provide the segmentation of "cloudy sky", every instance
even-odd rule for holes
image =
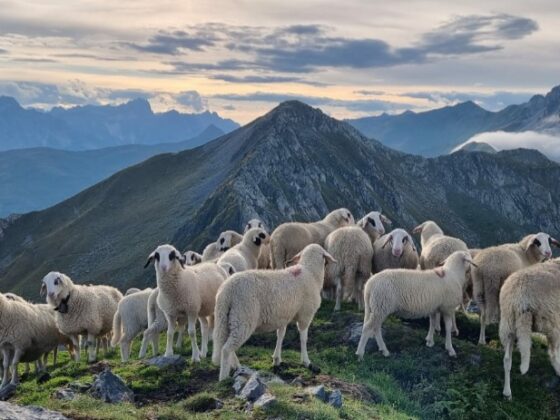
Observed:
[[[0,0],[0,93],[16,97],[23,105],[45,108],[90,103],[118,103],[140,96],[147,97],[156,111],[176,109],[198,112],[209,109],[244,124],[284,99],[299,98],[340,118],[400,112],[406,109],[423,110],[471,99],[492,111],[525,100],[535,93],[544,93],[560,82],[559,37],[560,5],[557,0],[471,0],[467,2],[405,0],[381,1],[325,1],[305,0],[261,1],[79,0]]]

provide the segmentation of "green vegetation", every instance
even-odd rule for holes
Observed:
[[[242,363],[255,369],[276,372],[287,384],[268,385],[279,401],[266,411],[255,409],[252,413],[245,412],[245,403],[233,395],[232,380],[217,383],[218,369],[207,360],[199,365],[189,365],[181,372],[150,367],[135,358],[128,364],[120,364],[118,352],[112,352],[106,359],[92,365],[71,362],[64,353],[60,366],[52,371],[52,378],[44,384],[37,384],[34,376],[24,379],[11,402],[38,405],[61,411],[70,417],[116,419],[236,418],[335,419],[369,419],[373,418],[394,419],[414,418],[431,419],[458,419],[493,418],[499,419],[558,418],[560,411],[559,383],[549,363],[545,345],[540,338],[535,338],[531,369],[526,376],[518,374],[519,356],[515,354],[512,374],[513,402],[502,399],[502,354],[495,326],[489,330],[490,343],[488,347],[477,346],[478,317],[458,314],[458,322],[461,335],[453,341],[458,354],[457,360],[449,358],[444,350],[442,337],[437,338],[435,348],[424,347],[427,322],[390,319],[384,327],[385,340],[392,355],[385,359],[370,345],[363,362],[359,362],[354,354],[356,346],[347,342],[346,337],[350,325],[361,320],[362,316],[353,305],[345,305],[340,313],[334,315],[332,302],[324,302],[310,330],[309,347],[311,361],[322,370],[317,375],[300,365],[298,332],[290,326],[284,342],[283,365],[277,370],[273,370],[271,357],[275,341],[275,334],[256,335],[242,348],[239,355]],[[72,402],[54,399],[53,392],[71,382],[90,383],[94,375],[108,365],[133,389],[136,395],[136,403],[112,405],[100,402],[84,394]],[[323,384],[330,389],[339,388],[344,398],[343,408],[336,409],[306,395],[300,386],[290,384],[295,377],[301,377],[305,385]],[[183,353],[188,358],[191,344],[186,340]],[[223,403],[223,407],[215,409],[217,399]],[[134,355],[138,352],[139,342],[135,342]]]

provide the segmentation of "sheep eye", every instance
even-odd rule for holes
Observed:
[[[263,239],[267,238],[266,237],[266,234],[262,232],[258,234],[258,236]]]
[[[371,226],[376,226],[375,220],[371,218],[368,218],[369,223],[373,225]]]
[[[54,285],[58,285],[59,284],[59,280],[57,277],[54,281]]]
[[[408,240],[408,239],[406,236],[405,239],[404,237],[402,241],[403,243],[404,245]]]
[[[176,257],[175,253],[173,250],[169,255],[169,260],[171,261],[175,259]]]
[[[226,239],[222,238],[220,240],[220,244],[223,244],[225,240]]]
[[[542,244],[540,240],[539,239],[535,239],[533,243],[538,247],[540,247]]]

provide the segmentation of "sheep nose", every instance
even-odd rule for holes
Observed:
[[[385,233],[385,229],[381,227],[379,229],[378,227],[378,232],[380,235],[384,235]]]
[[[53,298],[54,298],[55,295],[54,292],[48,292],[48,297]]]
[[[396,257],[400,257],[402,254],[402,250],[400,249],[397,249],[393,250],[393,255]]]
[[[549,258],[552,256],[552,252],[548,250],[546,252],[545,250],[545,255],[548,259]]]

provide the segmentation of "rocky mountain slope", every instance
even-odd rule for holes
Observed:
[[[22,108],[13,97],[0,96],[0,151],[27,148],[48,147],[66,150],[86,150],[130,144],[157,144],[165,142],[176,142],[195,137],[202,133],[208,126],[213,125],[226,133],[238,128],[238,124],[209,111],[198,114],[184,114],[173,110],[163,113],[154,113],[146,99],[136,99],[118,106],[100,106],[92,105],[75,107],[67,109],[58,107],[46,112]]]
[[[380,207],[398,225],[409,229],[425,219],[435,219],[449,233],[464,238],[472,247],[517,239],[529,231],[544,230],[557,235],[560,230],[560,184],[560,166],[534,151],[520,150],[492,154],[463,152],[431,159],[396,152],[364,137],[354,128],[300,102],[292,101],[280,105],[269,113],[244,127],[196,149],[175,154],[160,155],[127,169],[51,208],[22,216],[6,228],[0,246],[0,275],[2,291],[10,289],[29,296],[37,294],[39,281],[46,272],[53,269],[64,271],[83,282],[106,282],[124,287],[154,284],[153,270],[142,271],[144,259],[158,243],[170,242],[182,249],[198,249],[226,228],[240,229],[244,222],[253,217],[260,217],[271,227],[288,220],[316,220],[335,207],[346,206],[357,216]]]
[[[158,154],[181,151],[199,146],[224,134],[219,128],[211,125],[195,138],[173,143],[163,143],[155,145],[125,145],[86,151],[70,151],[48,148],[38,148],[22,149],[0,152],[0,208],[0,218],[13,213],[23,213],[43,209],[60,202],[122,169]]]
[[[451,106],[425,112],[415,113],[410,111],[397,115],[390,115],[384,114],[380,116],[363,118],[347,121],[363,133],[366,137],[373,138],[392,148],[408,153],[431,157],[448,153],[454,148],[479,133],[500,130],[508,132],[518,132],[530,130],[557,134],[560,133],[560,86],[556,86],[546,95],[535,95],[527,103],[509,106],[498,112],[487,111],[470,101]]]

